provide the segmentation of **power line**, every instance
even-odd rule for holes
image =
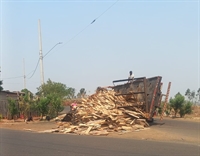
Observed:
[[[26,76],[30,75],[33,71],[34,73],[34,70],[32,71],[28,74]]]
[[[104,14],[114,6],[119,0],[116,1],[109,7],[101,14],[93,21],[95,21],[102,16],[104,15],[102,14]]]
[[[53,50],[58,44],[62,44],[62,42],[60,42],[58,43],[51,48],[43,57],[43,58],[48,54],[52,51],[50,50]]]
[[[27,79],[31,79],[35,73],[37,68],[39,64],[40,58],[39,58],[34,71],[33,70],[33,74]],[[60,42],[58,43],[51,48],[43,57],[43,58],[53,50],[58,44],[62,44],[62,42]],[[29,72],[28,76],[30,74]]]
[[[25,77],[23,76],[14,76],[16,77],[12,77],[2,78],[2,80],[11,79],[15,79]],[[33,71],[34,73],[36,69],[32,71],[28,74],[26,76],[30,75]],[[38,64],[37,65],[38,67]],[[37,68],[37,67],[36,66],[36,68]]]
[[[33,73],[28,79],[32,78],[35,73],[39,63],[39,58],[38,61],[36,65],[35,69]]]
[[[16,77],[12,77],[2,78],[2,80],[11,79],[21,78],[25,76],[14,76]],[[30,75],[33,71],[28,74],[26,76]]]
[[[89,24],[80,31],[70,39],[64,44],[62,44],[64,45],[59,48],[61,48],[70,42],[84,31],[91,25],[97,21],[97,19],[98,19],[102,16],[116,4],[119,0],[116,1],[103,12],[97,17]],[[38,61],[34,70],[35,71],[30,72],[27,76],[31,73],[33,72],[33,74],[27,79],[31,79],[34,75],[36,71],[39,64],[39,60],[41,59],[38,59]],[[61,42],[58,43],[46,53],[43,57],[43,58],[47,56],[52,50],[52,49],[58,45],[59,44],[61,44]],[[24,77],[25,76],[17,76],[17,77],[3,78],[6,79],[12,79]]]
[[[62,48],[63,47],[70,42],[84,31],[93,23],[89,24],[75,35],[66,42],[62,45],[64,46],[59,47]]]
[[[2,80],[10,79],[14,79],[23,77],[25,76],[18,76],[14,77],[2,78]]]
[[[39,58],[38,61],[36,65],[35,69],[28,74],[26,76],[31,75],[29,74],[33,73],[28,79],[32,78],[36,71],[39,64]],[[55,47],[59,44],[61,44],[61,42],[58,43],[46,53],[43,57],[43,58]],[[24,76],[16,76],[18,77],[14,77],[4,78],[5,79],[12,79],[24,77]]]
[[[114,6],[119,0],[116,1],[103,12],[98,16],[89,24],[80,31],[66,42],[62,45],[64,46],[59,47],[62,48],[63,47],[75,38],[88,28],[88,27],[97,21],[97,19],[99,19],[102,15],[103,17],[103,13],[104,14]],[[49,51],[46,55],[45,53],[45,56],[49,53]]]
[[[61,48],[70,42],[84,31],[91,25],[95,22],[96,22],[96,20],[102,16],[104,15],[102,14],[104,14],[114,6],[119,0],[116,1],[109,7],[101,14],[96,18],[89,24],[80,31],[70,39],[64,44],[62,44],[64,45],[59,48]],[[61,42],[58,43],[45,54],[43,57],[43,58],[47,56],[52,50],[53,48],[54,50],[54,47],[55,47],[59,44],[61,44]],[[36,67],[33,74],[28,79],[32,78],[33,76],[34,75],[39,63],[39,59],[36,66]]]

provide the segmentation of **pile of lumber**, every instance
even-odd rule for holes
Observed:
[[[145,119],[145,114],[139,106],[143,104],[137,101],[137,97],[125,96],[116,96],[116,93],[112,90],[103,89],[90,96],[86,98],[83,98],[79,104],[77,109],[74,113],[70,122],[58,122],[58,128],[61,128],[60,132],[67,133],[72,133],[90,135],[108,135],[109,132],[127,132],[134,131],[137,129],[142,129],[149,126]],[[137,105],[133,106],[133,100]]]

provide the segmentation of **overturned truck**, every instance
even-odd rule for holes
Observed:
[[[129,79],[117,80],[113,81],[114,86],[102,87],[97,87],[96,93],[86,98],[82,98],[78,105],[78,110],[70,111],[65,117],[62,121],[68,121],[74,124],[83,123],[93,120],[98,119],[105,119],[110,118],[113,114],[113,112],[117,112],[117,113],[121,119],[121,113],[126,114],[123,118],[132,117],[129,119],[142,119],[152,123],[155,110],[160,107],[162,96],[166,96],[165,103],[166,103],[168,97],[169,91],[169,85],[167,95],[162,94],[161,89],[162,87],[161,76],[156,77],[148,78],[144,77],[136,78],[135,77],[133,81],[129,81]],[[116,85],[116,83],[120,83],[124,83]],[[162,111],[164,112],[165,107]]]
[[[64,133],[69,133],[97,135],[106,135],[111,132],[116,132],[133,131],[139,128],[139,129],[150,126],[149,125],[148,121],[152,123],[155,110],[159,107],[163,96],[161,89],[162,85],[161,81],[162,77],[158,76],[157,77],[147,78],[146,77],[136,78],[131,82],[127,79],[113,81],[114,86],[104,87],[98,87],[95,94],[93,94],[85,98],[82,98],[78,103],[78,107],[66,114],[59,124],[65,126]],[[165,102],[166,103],[169,92],[169,85],[168,90],[166,97]],[[123,83],[121,84],[116,84],[117,83]],[[62,123],[67,122],[69,123]]]
[[[129,83],[119,84],[121,85],[115,85],[112,87],[116,93],[115,95],[118,96],[123,96],[126,100],[131,102],[132,104],[133,105],[125,106],[120,106],[117,108],[125,108],[129,107],[129,109],[137,107],[138,108],[145,114],[144,118],[148,121],[150,122],[153,121],[153,116],[156,109],[157,108],[159,107],[162,99],[162,95],[163,95],[161,91],[162,85],[161,81],[162,77],[161,76],[157,76],[157,77],[148,78],[144,77],[136,78],[131,82],[128,82],[129,80],[130,79],[117,80],[113,81],[113,85],[114,84],[121,82],[127,82]]]

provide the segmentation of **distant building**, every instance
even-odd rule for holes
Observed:
[[[8,109],[8,104],[9,106],[8,101],[9,98],[13,99],[17,101],[19,96],[23,94],[24,93],[18,92],[12,92],[5,90],[6,91],[1,91],[0,94],[0,114],[5,118],[9,117],[8,116],[8,112],[9,114]],[[18,104],[18,103],[19,102],[15,103]]]

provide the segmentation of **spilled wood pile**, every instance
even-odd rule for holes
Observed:
[[[60,128],[60,132],[67,133],[72,133],[90,135],[107,135],[111,132],[127,132],[134,131],[138,129],[142,129],[149,126],[145,119],[145,114],[140,107],[144,103],[137,102],[137,98],[131,95],[127,96],[116,96],[113,90],[102,89],[90,96],[81,100],[76,111],[71,114],[71,119],[66,122],[58,122],[58,128]],[[68,115],[69,120],[70,118],[68,113],[65,117]],[[132,106],[134,102],[136,105]],[[62,117],[64,120],[63,116]]]

